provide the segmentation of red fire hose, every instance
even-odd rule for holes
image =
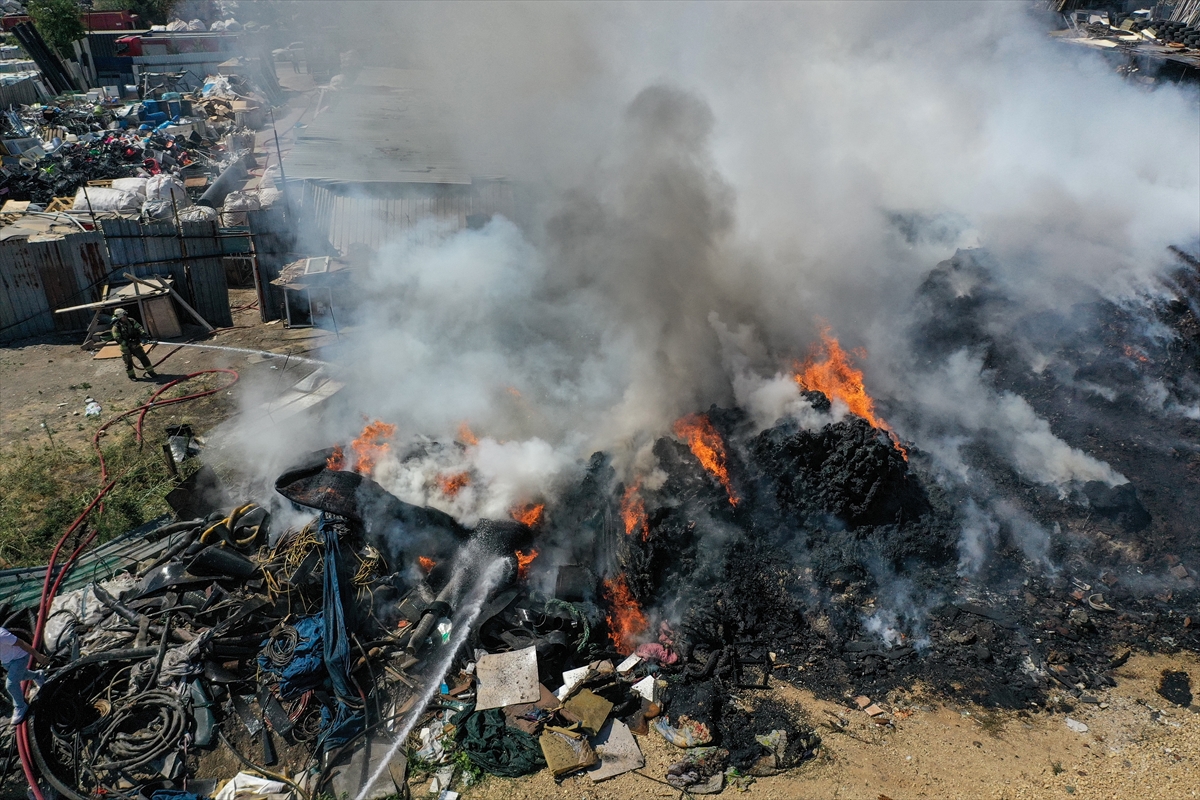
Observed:
[[[201,398],[231,388],[239,379],[238,372],[228,369],[209,369],[191,373],[169,382],[155,391],[145,404],[117,415],[100,426],[93,437],[92,443],[100,463],[100,481],[104,484],[94,499],[74,521],[56,544],[50,557],[44,581],[32,643],[35,651],[40,645],[50,606],[63,581],[82,552],[96,537],[98,529],[94,528],[72,552],[64,562],[55,580],[51,581],[60,551],[70,537],[97,507],[103,512],[103,499],[116,485],[117,479],[109,480],[107,467],[100,445],[100,438],[109,427],[122,419],[138,414],[134,428],[136,440],[142,442],[142,427],[146,414],[152,409]],[[171,399],[161,400],[157,399],[167,390],[200,375],[222,373],[232,376],[232,380],[222,386]],[[30,755],[27,725],[23,721],[15,730],[18,749],[23,770],[36,800],[44,800],[36,781]]]

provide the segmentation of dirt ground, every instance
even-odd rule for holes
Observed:
[[[120,358],[93,361],[93,354],[78,347],[84,336],[80,333],[20,341],[0,348],[0,450],[13,445],[47,443],[47,427],[57,443],[73,446],[86,446],[96,427],[115,413],[143,403],[158,386],[150,382],[129,383]],[[264,326],[257,310],[244,308],[256,300],[252,289],[230,289],[230,304],[234,309],[234,327],[197,342],[206,345],[268,350],[278,353],[306,353],[316,349],[305,331],[288,331],[282,322]],[[278,384],[285,366],[277,360],[248,359],[248,355],[191,347],[172,353],[173,347],[161,344],[149,353],[152,363],[167,359],[157,371],[167,380],[198,370],[219,367],[237,369],[243,382],[268,381]],[[296,127],[314,112],[316,96],[311,75],[280,70],[280,83],[291,94],[287,108],[277,111],[278,149],[273,128],[258,131],[256,150],[267,155],[267,165],[276,164],[280,152],[286,156],[294,141]],[[220,420],[205,403],[190,403],[160,412],[184,418],[201,432]],[[86,397],[97,399],[104,410],[99,418],[86,418],[83,413]],[[300,365],[290,364],[285,367],[296,372],[295,381],[304,377]]]
[[[127,380],[121,358],[98,360],[79,346],[83,335],[34,342],[28,341],[0,349],[0,449],[25,443],[36,445],[53,436],[56,443],[76,447],[87,446],[96,428],[112,415],[145,402],[164,381],[206,368],[233,368],[239,373],[242,389],[261,381],[300,380],[308,370],[299,364],[218,349],[228,347],[311,356],[323,338],[304,329],[287,330],[281,322],[263,325],[256,309],[234,311],[234,326],[194,343],[203,346],[176,348],[167,342],[148,352],[161,377],[159,382]],[[218,422],[202,402],[178,405],[155,413],[177,416],[202,432]],[[232,307],[246,306],[254,302],[254,290],[236,289],[230,291]],[[86,397],[93,397],[104,409],[99,417],[89,418],[83,415]]]
[[[1074,798],[1078,800],[1180,799],[1200,796],[1197,767],[1200,762],[1200,707],[1174,707],[1155,692],[1163,669],[1186,670],[1195,682],[1200,678],[1200,660],[1189,654],[1172,656],[1136,656],[1116,672],[1118,686],[1098,697],[1102,705],[1079,706],[1070,715],[996,711],[950,704],[916,690],[895,702],[882,702],[894,723],[881,727],[850,701],[836,703],[819,700],[807,691],[780,683],[772,690],[777,698],[803,709],[824,740],[818,758],[784,774],[755,780],[747,796],[793,800],[908,800],[912,798],[1012,800],[1019,798]],[[569,777],[557,784],[545,771],[517,781],[493,778],[461,791],[465,800],[567,800],[622,800],[634,798],[680,798],[682,793],[661,782],[667,768],[682,752],[652,733],[639,739],[647,762],[644,769],[595,785],[587,776]],[[1067,717],[1089,726],[1086,733],[1077,733],[1066,726]],[[425,795],[425,783],[412,783],[414,798]],[[727,787],[725,796],[738,794]]]

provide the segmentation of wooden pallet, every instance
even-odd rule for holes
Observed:
[[[67,197],[55,197],[46,207],[45,212],[59,212],[73,209],[74,205],[74,196]]]
[[[93,186],[101,188],[111,188],[114,179],[101,179],[99,180],[94,180],[88,181],[88,186]]]

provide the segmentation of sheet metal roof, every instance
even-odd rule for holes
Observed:
[[[156,557],[177,540],[183,534],[173,534],[153,542],[146,542],[144,535],[171,521],[170,515],[165,515],[124,534],[81,555],[77,563],[60,588],[61,595],[97,581],[107,580],[122,572],[134,569],[139,562]],[[40,567],[18,568],[0,571],[0,601],[10,602],[12,611],[21,610],[36,605],[40,598],[47,566]]]
[[[287,179],[319,179],[366,182],[470,184],[473,171],[453,150],[449,142],[450,116],[447,107],[436,100],[429,72],[383,68],[364,68],[352,84],[336,90],[328,108],[323,110],[297,133],[294,147],[283,161]]]

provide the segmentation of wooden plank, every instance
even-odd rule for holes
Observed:
[[[114,343],[103,345],[93,356],[93,360],[104,360],[120,358],[120,346]],[[156,343],[148,343],[143,346],[144,351],[148,354],[156,347]]]
[[[84,310],[100,308],[107,306],[113,306],[112,302],[105,300],[95,302],[82,304],[54,310],[54,314],[60,314]]]
[[[184,299],[179,293],[173,289],[169,289],[171,294],[183,307],[187,311],[209,332],[211,332],[216,329],[210,324],[189,304]],[[145,285],[151,288],[158,288],[156,284],[149,283],[127,272],[123,275],[129,279]]]
[[[321,328],[314,328],[295,328],[284,331],[281,335],[281,339],[285,341],[302,340],[310,339],[325,336],[336,336],[334,331]]]
[[[150,335],[158,339],[180,337],[183,332],[181,326],[170,297],[164,296],[146,300],[142,303],[143,320]]]

